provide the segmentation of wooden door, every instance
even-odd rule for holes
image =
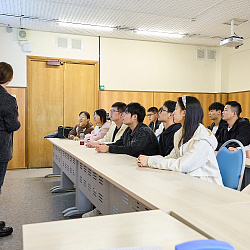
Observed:
[[[78,116],[81,111],[86,111],[90,113],[91,119],[92,124],[93,122],[93,116],[94,112],[98,107],[98,87],[96,83],[97,79],[96,78],[96,71],[97,69],[95,65],[66,63],[65,65],[64,80],[64,126],[75,126],[78,122]]]
[[[43,137],[48,134],[57,131],[57,126],[63,124],[63,92],[64,70],[64,65],[56,66],[50,66],[46,65],[46,61],[39,61],[28,59],[28,113],[27,142],[27,162],[28,168],[52,166],[52,145]]]

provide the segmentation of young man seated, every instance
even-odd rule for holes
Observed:
[[[111,143],[115,142],[120,139],[122,135],[127,127],[127,125],[123,124],[123,117],[126,106],[126,104],[122,102],[117,102],[112,105],[112,109],[110,111],[110,117],[112,122],[113,122],[107,133],[104,137],[105,138],[100,139],[97,141],[90,141],[86,143],[86,146],[89,147],[94,147],[100,143],[100,142],[107,143]]]
[[[146,113],[145,108],[138,103],[131,103],[126,106],[126,109],[124,114],[123,123],[129,127],[125,131],[122,136],[119,140],[112,144],[97,145],[96,148],[97,152],[102,153],[111,152],[109,153],[126,154],[137,157],[141,154],[148,155],[155,155],[159,154],[159,147],[157,139],[153,132],[148,126],[143,123]]]
[[[162,123],[158,120],[158,109],[156,107],[152,107],[147,110],[148,114],[147,115],[148,117],[150,122],[149,126],[153,131],[154,132],[160,127],[158,126]]]
[[[164,104],[160,112],[159,113],[159,121],[163,122],[164,130],[160,135],[159,139],[160,153],[162,156],[166,156],[171,152],[174,147],[174,136],[175,132],[179,130],[181,128],[181,124],[179,123],[174,123],[173,117],[173,113],[175,109],[176,105],[176,102],[169,100],[164,103]]]
[[[69,132],[68,137],[70,139],[75,140],[79,140],[80,134],[80,133],[84,133],[85,135],[90,133],[94,130],[94,126],[93,125],[90,121],[90,114],[88,112],[84,111],[80,112],[78,119],[79,123],[80,124],[76,124],[74,128]]]
[[[219,137],[217,138],[218,142],[218,144],[217,151],[222,145],[222,144],[231,139],[236,139],[240,141],[244,146],[246,146],[250,144],[250,124],[248,119],[246,118],[240,118],[239,116],[242,111],[241,106],[238,102],[234,101],[231,101],[227,102],[223,112],[223,118],[227,123],[221,130]],[[235,148],[239,146],[235,143],[232,143],[228,145],[230,146],[228,147],[233,147]]]
[[[227,126],[227,122],[226,121],[222,119],[222,113],[224,110],[224,105],[218,102],[213,102],[209,107],[209,116],[212,121],[213,119],[213,123],[209,126],[208,125],[208,129],[212,131],[212,132],[218,139],[220,132],[223,127],[223,126]]]

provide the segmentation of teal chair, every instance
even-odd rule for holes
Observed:
[[[242,143],[239,141],[235,139],[230,139],[232,140],[229,140],[223,144],[218,152],[217,156],[217,160],[222,178],[222,179],[224,186],[240,191],[241,189],[242,182],[245,169],[246,159],[246,154],[245,149]],[[238,144],[241,149],[240,149],[236,151],[229,151],[226,147],[230,142],[234,142]]]

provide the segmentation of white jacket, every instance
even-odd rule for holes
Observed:
[[[174,147],[170,154],[166,157],[156,156],[150,156],[148,160],[148,165],[153,168],[173,170],[173,171],[177,171],[206,180],[212,182],[223,185],[221,176],[215,154],[214,150],[216,149],[218,143],[215,136],[207,129],[201,124],[200,124],[193,136],[188,142],[184,144],[179,148],[178,146],[182,136],[182,128],[177,131],[174,136]]]
[[[112,141],[113,136],[116,126],[116,125],[113,121],[112,124],[107,133],[104,137],[104,138],[98,140],[99,142],[112,143],[115,142],[120,139],[124,132],[128,126],[124,124],[122,124],[121,128],[120,128],[115,137],[113,142]]]

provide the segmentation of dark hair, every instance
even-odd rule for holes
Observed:
[[[184,132],[182,136],[183,142],[183,144],[187,142],[191,139],[194,134],[200,123],[202,123],[203,115],[203,110],[199,101],[197,98],[190,96],[186,96],[186,109],[185,107],[182,100],[182,96],[178,98],[178,103],[180,106],[182,110],[186,110],[184,125],[183,126]],[[180,139],[179,146],[180,146],[181,141]]]
[[[121,113],[123,113],[125,111],[126,105],[125,103],[121,102],[116,102],[111,106],[113,107],[117,107],[118,111]]]
[[[90,119],[90,114],[86,111],[81,111],[79,114],[79,116],[84,113],[87,119]]]
[[[159,109],[155,107],[151,107],[146,111],[149,112],[153,112],[155,114],[159,112],[158,110]]]
[[[214,110],[219,111],[220,109],[221,113],[224,111],[224,105],[218,102],[216,102],[212,103],[209,107],[209,111]]]
[[[237,102],[235,101],[229,101],[224,105],[230,105],[231,107],[231,111],[235,111],[238,117],[239,117],[239,116],[242,111],[241,105]]]
[[[146,112],[145,108],[138,103],[134,102],[130,103],[126,106],[125,112],[131,113],[131,116],[135,114],[137,115],[137,118],[138,122],[143,122],[144,118],[145,118]]]
[[[0,62],[0,84],[4,84],[12,79],[13,75],[13,69],[11,65],[5,62]]]
[[[168,112],[171,113],[173,113],[175,109],[176,105],[176,102],[175,101],[167,100],[169,101],[165,101],[163,105],[164,106],[168,108]]]
[[[99,116],[100,116],[100,119],[103,124],[106,122],[107,116],[106,111],[103,109],[99,109],[94,112]]]

